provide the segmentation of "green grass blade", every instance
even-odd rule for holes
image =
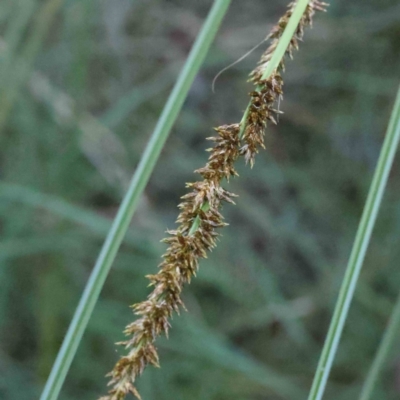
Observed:
[[[111,266],[119,248],[142,193],[147,183],[172,126],[181,108],[192,83],[207,53],[230,3],[230,0],[216,0],[196,40],[174,88],[167,102],[133,177],[127,192],[103,246],[92,273],[86,286],[52,370],[41,396],[41,400],[56,400],[59,393],[97,300]]]
[[[376,383],[383,368],[395,341],[398,340],[398,334],[400,330],[400,295],[399,295],[387,327],[378,349],[363,386],[360,397],[360,400],[368,400],[372,398],[374,388]]]
[[[357,282],[379,209],[400,137],[400,87],[399,89],[377,165],[358,229],[339,295],[317,369],[308,400],[319,400],[322,398],[337,349]]]

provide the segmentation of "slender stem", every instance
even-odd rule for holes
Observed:
[[[355,239],[352,250],[329,329],[322,352],[308,400],[319,400],[322,398],[341,336],[350,305],[366,252],[377,216],[397,148],[400,136],[400,87],[399,89],[386,134],[362,216]]]
[[[141,195],[147,183],[173,124],[181,108],[196,74],[200,67],[217,32],[231,0],[216,0],[213,5],[205,22],[196,40],[184,66],[165,106],[133,177],[127,192],[105,241],[77,308],[40,399],[45,400],[55,400],[58,396],[83,334],[87,325],[108,273],[129,225]]]
[[[360,397],[360,400],[368,400],[372,398],[374,388],[376,383],[383,368],[395,341],[398,340],[398,335],[400,328],[400,294],[399,294],[387,327],[378,349],[363,386]]]
[[[272,55],[271,59],[268,63],[266,68],[262,75],[262,80],[265,80],[269,78],[273,72],[273,71],[277,69],[283,58],[293,36],[296,30],[300,20],[305,11],[308,4],[310,0],[298,0],[296,5],[285,29],[279,41],[277,46]],[[245,122],[247,119],[250,108],[251,103],[249,103],[244,113],[243,117],[241,121],[241,125],[239,133],[239,138],[242,138],[246,127]]]
[[[298,0],[296,5],[285,29],[271,58],[262,76],[263,81],[264,80],[269,78],[273,71],[277,69],[283,58],[291,40],[294,34],[310,0]]]

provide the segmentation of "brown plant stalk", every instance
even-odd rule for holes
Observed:
[[[259,148],[265,148],[264,135],[268,120],[276,124],[276,115],[280,113],[275,107],[283,94],[281,73],[284,69],[283,59],[267,80],[262,76],[281,37],[296,4],[295,1],[289,4],[287,11],[268,36],[272,43],[262,56],[258,66],[250,73],[250,79],[256,87],[250,94],[249,106],[241,123],[226,125],[215,128],[216,136],[207,139],[214,142],[207,164],[194,172],[201,175],[203,180],[186,184],[191,191],[182,197],[183,201],[179,206],[180,212],[177,221],[179,225],[176,230],[168,231],[169,236],[163,240],[168,246],[157,274],[147,276],[154,288],[146,300],[133,306],[134,312],[139,318],[126,327],[124,332],[128,339],[119,343],[127,348],[128,354],[120,358],[109,375],[111,379],[109,385],[113,387],[101,400],[123,400],[129,393],[141,398],[134,384],[136,379],[148,364],[159,367],[158,353],[154,343],[157,337],[163,333],[167,335],[170,327],[169,320],[173,313],[184,307],[181,297],[183,286],[195,276],[199,266],[199,259],[207,257],[207,252],[216,246],[216,241],[219,235],[217,229],[227,225],[219,210],[223,202],[233,203],[234,195],[221,187],[221,181],[237,175],[234,166],[235,161],[242,155],[252,167]],[[302,39],[305,27],[311,25],[315,11],[324,11],[327,4],[314,0],[310,0],[284,55],[291,57],[293,50],[298,49],[298,42]]]

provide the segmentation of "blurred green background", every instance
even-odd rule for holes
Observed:
[[[400,3],[395,0],[333,0],[328,13],[317,15],[293,61],[286,61],[283,114],[277,127],[270,126],[267,133],[267,151],[260,153],[253,171],[239,162],[240,177],[226,187],[239,195],[236,206],[225,206],[224,213],[230,226],[225,229],[218,248],[202,264],[197,278],[185,289],[184,300],[189,312],[174,318],[169,340],[158,340],[162,369],[148,368],[137,384],[145,400],[245,400],[305,400],[311,383],[384,134],[399,80],[400,60]],[[132,174],[174,82],[212,2],[191,0],[0,0],[0,396],[2,400],[38,398],[107,231]],[[285,11],[286,1],[233,0],[218,36],[192,88],[140,204],[73,363],[60,399],[95,399],[105,392],[105,375],[124,351],[113,344],[123,338],[122,328],[133,319],[128,305],[144,299],[148,292],[146,274],[154,273],[165,248],[160,242],[167,228],[173,228],[180,196],[185,193],[184,183],[198,178],[191,172],[206,163],[207,138],[213,126],[240,121],[251,88],[246,79],[265,46],[219,77],[214,95],[210,84],[217,73],[261,40]],[[400,181],[398,160],[394,167],[326,395],[326,399],[356,400],[400,287]],[[374,398],[389,400],[400,398],[400,340],[395,347]]]

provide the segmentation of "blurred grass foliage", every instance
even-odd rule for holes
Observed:
[[[396,0],[333,1],[327,14],[318,18],[293,62],[287,63],[282,117],[279,126],[267,129],[268,151],[260,154],[253,170],[239,166],[240,178],[230,183],[233,192],[240,194],[236,207],[226,206],[224,212],[229,224],[217,249],[203,264],[196,280],[185,290],[184,299],[190,312],[174,319],[170,339],[159,340],[162,369],[148,368],[138,384],[144,399],[305,399],[314,372],[398,86],[400,18],[400,6]],[[108,0],[4,0],[0,2],[0,372],[0,399],[27,399],[38,397],[105,235],[174,80],[209,9],[212,1]],[[218,78],[215,95],[211,95],[211,82],[216,73],[261,40],[283,12],[287,2],[254,0],[246,2],[234,1],[205,64],[195,82],[151,180],[77,354],[60,399],[92,399],[104,391],[104,375],[116,359],[113,342],[123,339],[121,330],[132,318],[127,305],[142,300],[148,292],[144,275],[154,272],[165,247],[159,243],[167,226],[172,229],[185,182],[194,179],[192,171],[205,163],[207,142],[212,126],[238,121],[247,102],[245,77],[260,54],[256,52]],[[395,163],[325,398],[351,400],[357,397],[397,297],[399,284],[400,184]],[[374,397],[384,400],[400,398],[400,348],[397,342]]]

